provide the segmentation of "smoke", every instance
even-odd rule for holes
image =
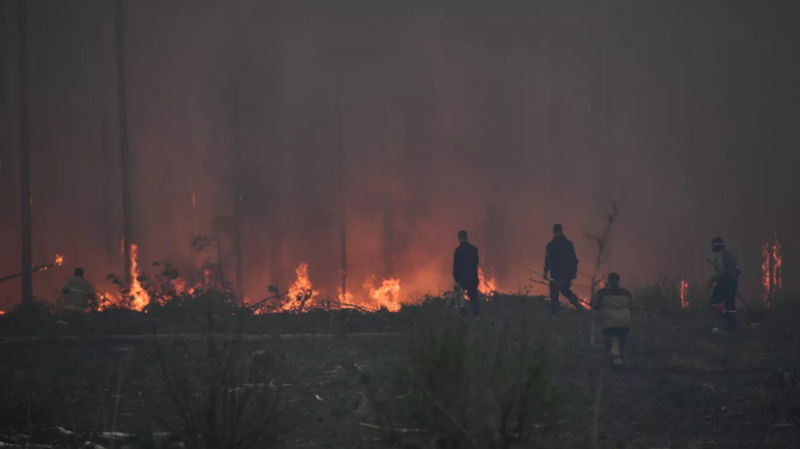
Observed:
[[[608,265],[628,282],[641,282],[664,271],[692,279],[705,276],[708,241],[721,234],[739,259],[753,292],[760,284],[760,242],[776,231],[782,235],[788,286],[796,257],[798,214],[790,205],[799,198],[789,182],[797,165],[796,105],[800,71],[793,53],[798,34],[781,4],[762,7],[717,2],[656,4],[623,1],[603,9],[594,2],[554,2],[498,7],[460,2],[398,2],[389,7],[365,1],[285,3],[240,0],[235,3],[207,1],[125,2],[129,120],[135,223],[141,271],[150,271],[153,260],[170,260],[186,270],[202,261],[188,246],[195,232],[222,238],[225,269],[233,280],[234,128],[241,150],[245,284],[248,297],[261,298],[275,282],[285,291],[301,261],[308,264],[314,286],[334,293],[339,281],[338,145],[343,141],[349,286],[357,293],[366,279],[387,277],[384,248],[390,240],[392,271],[403,284],[403,295],[451,288],[450,265],[458,229],[466,229],[481,251],[485,271],[508,290],[526,283],[525,265],[540,266],[552,224],[559,221],[576,245],[583,268],[593,263],[593,246],[583,233],[596,231],[609,209],[609,200],[625,192],[625,207],[614,229]],[[51,298],[74,267],[83,265],[90,280],[100,285],[108,272],[123,273],[118,249],[121,227],[112,1],[60,2],[32,2],[29,14],[33,182],[34,262],[50,260],[55,253],[65,254],[64,267],[35,275],[35,295]],[[0,136],[0,274],[19,271],[19,194],[14,5],[2,5]],[[0,284],[0,301],[17,302],[17,284]]]

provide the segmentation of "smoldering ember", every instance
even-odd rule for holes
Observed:
[[[5,0],[0,12],[0,447],[127,449],[382,448],[796,448],[800,439],[800,267],[800,191],[792,182],[800,165],[797,9],[792,1],[543,1],[533,2],[312,0],[304,2],[241,0]]]

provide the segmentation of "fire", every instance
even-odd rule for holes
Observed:
[[[210,281],[211,273],[209,269],[205,269],[203,272],[203,277],[205,286],[210,284]]]
[[[763,304],[767,307],[769,307],[769,303],[771,287],[770,258],[770,252],[769,243],[765,242],[762,246],[762,255],[763,259],[762,268],[762,281],[764,289],[763,296]]]
[[[399,279],[384,279],[380,288],[374,288],[374,276],[365,282],[363,286],[369,293],[369,298],[373,303],[374,308],[378,309],[383,308],[393,312],[399,311],[401,307],[400,296],[401,287]]]
[[[286,311],[295,310],[301,308],[307,303],[317,297],[318,292],[313,289],[313,285],[310,280],[308,274],[308,267],[306,263],[301,263],[295,270],[297,278],[290,286],[287,295],[287,301],[282,305],[282,310]]]
[[[342,291],[341,286],[337,288],[337,300],[341,303],[348,304],[352,304],[354,299],[354,297],[350,291],[349,290],[346,294],[342,294]]]
[[[773,261],[773,281],[774,295],[777,295],[782,289],[782,266],[781,245],[779,241],[776,233],[774,233],[774,243],[772,251]]]
[[[54,264],[54,266],[61,266],[63,262],[64,258],[64,257],[58,254],[56,254]]]
[[[689,305],[687,296],[688,290],[688,283],[683,279],[681,279],[680,284],[680,291],[681,309],[687,309]]]
[[[171,281],[172,286],[176,293],[181,294],[186,294],[190,295],[194,293],[196,287],[189,286],[183,278],[179,277]]]
[[[0,310],[0,316],[4,315],[7,313],[4,311]]]
[[[131,308],[140,312],[149,303],[150,297],[148,293],[141,285],[138,279],[139,275],[138,264],[137,260],[138,254],[138,246],[135,244],[130,244],[131,261],[130,280],[130,286]]]
[[[485,296],[490,296],[494,294],[498,289],[497,284],[495,280],[490,278],[488,279],[486,278],[482,269],[478,267],[479,283],[479,292]]]

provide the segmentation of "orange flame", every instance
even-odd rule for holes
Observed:
[[[774,236],[774,243],[772,253],[774,263],[773,266],[773,274],[774,294],[777,295],[782,289],[782,266],[781,245],[775,231]]]
[[[770,252],[769,243],[765,242],[762,246],[762,258],[763,256],[762,270],[763,296],[762,300],[764,305],[769,308],[769,303],[771,288],[770,258]]]
[[[190,295],[194,293],[196,287],[190,286],[183,278],[179,277],[170,281],[172,286],[176,293],[181,294],[186,294]]]
[[[295,270],[297,278],[290,286],[287,295],[287,301],[282,305],[282,310],[287,311],[295,310],[300,308],[317,297],[318,292],[313,289],[313,285],[310,280],[308,274],[308,267],[306,263],[301,263]]]
[[[349,291],[345,294],[343,296],[341,286],[340,286],[338,287],[337,288],[337,300],[341,303],[352,304],[354,299],[354,298],[353,294]]]
[[[64,258],[64,257],[58,254],[56,254],[54,264],[54,266],[61,266],[63,262]]]
[[[130,278],[130,286],[131,308],[140,312],[150,301],[150,297],[148,293],[141,285],[138,279],[139,275],[138,264],[137,260],[138,254],[138,246],[135,244],[130,244],[131,261]]]
[[[482,269],[478,267],[479,283],[479,292],[485,296],[490,296],[497,292],[498,288],[497,283],[494,279],[489,278],[487,279]]]
[[[0,316],[4,315],[7,313],[4,311],[0,310]]]
[[[394,312],[399,311],[401,307],[400,294],[401,288],[399,279],[383,279],[381,287],[376,289],[374,286],[375,277],[373,275],[372,278],[367,280],[363,286],[369,293],[369,298],[373,303],[375,309],[385,308],[390,311]]]
[[[689,305],[687,296],[688,290],[688,283],[683,279],[681,279],[680,284],[680,291],[681,309],[687,309]]]

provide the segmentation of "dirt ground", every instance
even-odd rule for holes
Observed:
[[[487,304],[480,327],[494,328],[508,318],[527,317],[546,335],[554,379],[571,391],[568,414],[573,423],[556,447],[592,447],[597,387],[602,377],[597,430],[599,448],[641,448],[800,447],[800,396],[795,392],[800,371],[800,337],[783,316],[734,332],[712,333],[717,317],[699,311],[666,317],[639,311],[626,349],[625,366],[611,371],[599,331],[594,346],[590,346],[589,315],[567,310],[559,319],[551,319],[546,303],[539,298],[506,298]],[[181,422],[160,370],[156,339],[163,345],[179,340],[202,351],[205,326],[201,316],[170,323],[126,311],[102,312],[79,323],[60,324],[46,319],[31,329],[0,316],[0,445],[83,446],[86,440],[107,447],[115,445],[104,432],[147,433],[169,430]],[[367,372],[379,380],[387,376],[389,363],[404,354],[405,343],[419,323],[412,309],[396,313],[361,314],[353,311],[321,311],[307,314],[256,316],[244,320],[220,319],[219,333],[238,329],[248,335],[239,345],[239,355],[246,360],[255,354],[279,361],[281,368],[272,379],[249,379],[253,385],[267,385],[277,395],[280,445],[284,447],[385,447],[370,424],[362,375]]]

